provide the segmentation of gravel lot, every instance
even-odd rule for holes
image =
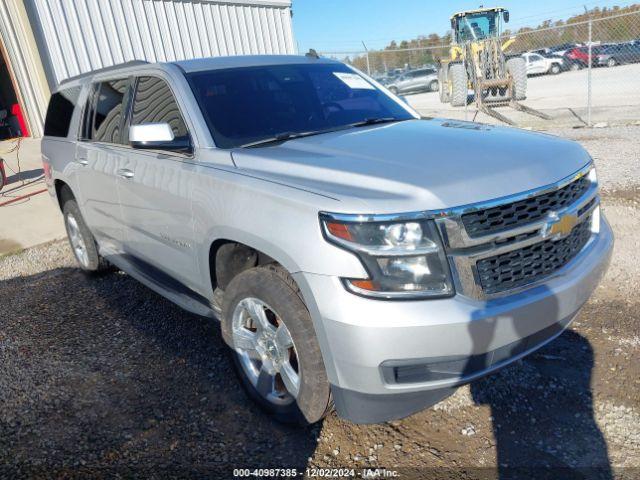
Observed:
[[[52,243],[0,259],[0,477],[101,475],[204,476],[231,477],[233,467],[380,466],[399,469],[405,478],[494,478],[498,468],[503,478],[640,478],[640,335],[638,329],[640,302],[637,296],[640,276],[640,189],[638,182],[640,151],[640,126],[605,129],[554,131],[583,143],[597,161],[607,216],[616,233],[614,259],[605,280],[569,331],[539,352],[490,377],[465,387],[444,402],[404,420],[372,426],[356,426],[330,415],[322,424],[304,430],[277,425],[257,411],[238,386],[215,323],[186,313],[119,271],[89,278],[76,269],[66,243]]]

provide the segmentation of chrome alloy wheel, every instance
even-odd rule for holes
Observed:
[[[75,255],[78,261],[85,267],[89,267],[89,257],[85,241],[82,235],[77,221],[73,214],[69,213],[66,216],[66,223],[69,239]]]
[[[274,404],[285,405],[293,402],[299,393],[300,385],[300,370],[297,352],[289,331],[277,313],[265,303],[256,298],[245,298],[237,304],[232,317],[232,330],[234,349],[239,358],[241,366],[251,383],[262,397]]]

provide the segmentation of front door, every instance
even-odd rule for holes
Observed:
[[[84,109],[80,137],[76,151],[76,161],[78,165],[78,181],[81,203],[80,207],[87,223],[103,248],[116,251],[120,250],[124,237],[122,218],[117,191],[117,176],[119,164],[123,157],[120,149],[124,106],[131,80],[126,78],[92,84]]]
[[[119,163],[118,189],[126,231],[126,250],[140,262],[139,267],[148,269],[147,273],[160,275],[165,274],[187,286],[197,290],[195,282],[199,275],[193,241],[192,189],[194,172],[196,168],[191,152],[164,150],[152,150],[128,148],[128,153]],[[154,123],[169,123],[177,140],[191,137],[177,102],[167,82],[159,77],[147,76],[137,79],[131,110],[131,125]]]

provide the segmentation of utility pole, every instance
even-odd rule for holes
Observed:
[[[367,73],[370,77],[371,73],[370,66],[369,52],[363,40],[362,43],[366,53],[367,71]]]

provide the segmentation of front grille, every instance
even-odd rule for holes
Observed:
[[[528,285],[544,278],[560,269],[578,254],[589,240],[591,233],[591,217],[589,216],[581,224],[577,225],[567,237],[556,241],[548,240],[502,254],[480,260],[476,264],[481,286],[485,294],[493,294]]]
[[[472,238],[498,233],[534,222],[541,219],[550,211],[558,211],[570,205],[580,198],[589,188],[591,183],[587,176],[583,176],[562,188],[545,194],[467,214],[462,215],[462,221],[468,234]]]

